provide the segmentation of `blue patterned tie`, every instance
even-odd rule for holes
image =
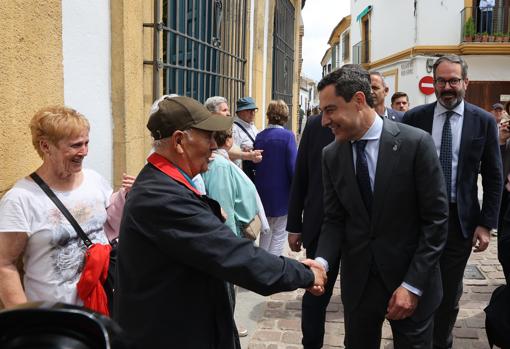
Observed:
[[[371,209],[373,196],[370,181],[370,179],[367,158],[364,150],[367,144],[367,140],[360,140],[355,142],[357,158],[356,161],[356,175],[358,184],[363,201],[370,215],[371,213]]]
[[[452,134],[450,122],[450,118],[455,113],[452,111],[447,111],[443,128],[442,133],[441,143],[440,150],[440,154],[439,158],[445,179],[448,198],[448,201],[451,202],[451,195],[452,173]]]

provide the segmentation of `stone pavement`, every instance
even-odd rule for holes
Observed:
[[[242,311],[237,317],[250,331],[249,337],[243,338],[241,342],[244,349],[296,349],[301,348],[301,339],[302,335],[300,325],[302,290],[292,292],[278,294],[268,297],[264,297],[245,291],[239,295],[238,306],[249,305],[254,307],[249,311]],[[482,279],[464,279],[464,293],[461,299],[461,308],[454,332],[454,348],[464,349],[475,348],[489,348],[484,328],[485,316],[483,310],[489,301],[492,291],[499,285],[504,283],[504,277],[497,258],[496,238],[492,237],[489,249],[481,253],[472,253],[468,264],[477,268],[481,273]],[[343,343],[344,328],[343,319],[343,309],[339,295],[339,283],[337,279],[333,296],[328,308],[325,339],[323,348],[344,348]],[[381,348],[388,349],[393,348],[391,331],[386,321],[383,330],[383,338]],[[304,258],[302,253],[295,253],[288,251],[288,255],[294,258],[300,259]]]

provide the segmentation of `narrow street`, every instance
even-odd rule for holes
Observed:
[[[241,339],[242,347],[249,349],[296,349],[301,348],[301,335],[300,323],[302,290],[278,294],[268,297],[263,297],[248,291],[242,290],[238,297],[238,321],[249,329],[249,336]],[[489,348],[485,332],[485,315],[483,310],[486,306],[494,289],[505,282],[501,267],[497,259],[497,238],[493,236],[488,250],[482,253],[476,254],[472,253],[465,273],[464,286],[464,293],[460,302],[461,308],[454,331],[454,348],[463,349],[480,348]],[[343,308],[340,301],[339,282],[337,279],[333,297],[328,308],[324,349],[343,348],[344,331]],[[383,340],[380,348],[389,349],[393,348],[391,331],[389,326],[386,322],[383,328]],[[287,250],[286,255],[299,259],[305,256],[301,253],[294,253]]]

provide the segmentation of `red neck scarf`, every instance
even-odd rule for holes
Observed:
[[[172,164],[169,160],[157,153],[152,153],[147,160],[147,161],[171,178],[180,183],[184,185],[198,196],[203,196],[185,177],[174,164]]]

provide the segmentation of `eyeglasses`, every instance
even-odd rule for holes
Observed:
[[[451,87],[455,87],[459,85],[462,80],[463,79],[455,78],[448,80],[446,80],[442,78],[439,78],[434,80],[436,86],[441,87],[441,88],[446,86],[447,82]]]

